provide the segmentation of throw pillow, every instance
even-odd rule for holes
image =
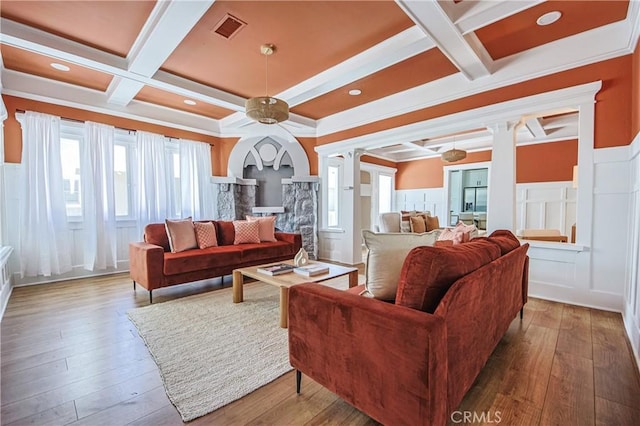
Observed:
[[[427,231],[425,221],[423,215],[418,215],[420,216],[415,216],[410,218],[411,232],[416,233],[423,233]]]
[[[275,224],[276,216],[255,217],[247,215],[246,217],[247,221],[252,222],[258,222],[259,230],[259,237],[261,242],[274,242],[278,240],[275,237]]]
[[[246,221],[233,221],[235,233],[234,245],[240,244],[251,243],[260,243],[259,228],[259,223],[256,221],[252,222]]]
[[[473,225],[467,225],[461,221],[454,227],[453,231],[455,235],[454,239],[454,244],[464,243],[470,241],[473,235],[474,231],[477,235],[477,228]]]
[[[211,222],[196,222],[193,224],[195,232],[197,241],[199,249],[218,246],[217,241],[215,225]]]
[[[393,300],[395,297],[401,269],[405,258],[411,249],[418,246],[433,245],[437,239],[438,231],[420,234],[406,233],[376,233],[363,229],[362,233],[365,245],[368,249],[365,273],[366,277],[365,289],[375,298],[383,300]]]
[[[165,220],[165,226],[171,251],[175,253],[197,248],[198,246],[191,217],[180,220]]]
[[[425,219],[426,227],[426,231],[428,232],[439,228],[439,221],[437,216],[426,216]]]

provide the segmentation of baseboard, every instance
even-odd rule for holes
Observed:
[[[129,270],[129,260],[124,261],[118,261],[118,268],[108,268],[104,270],[96,271],[89,271],[80,266],[73,267],[72,271],[63,274],[47,277],[43,276],[33,277],[27,277],[21,278],[19,273],[15,273],[12,278],[14,283],[14,287],[20,287],[34,285],[53,283],[63,281],[74,279],[89,278],[128,272]]]
[[[607,311],[623,313],[623,299],[622,295],[597,291],[587,291],[571,287],[558,285],[530,280],[529,283],[529,290],[528,295],[532,297],[562,303]]]
[[[635,321],[629,305],[626,305],[625,310],[623,314],[623,320],[628,339],[635,359],[637,368],[640,372],[640,328],[636,325],[638,321]]]

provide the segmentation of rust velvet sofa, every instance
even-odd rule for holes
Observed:
[[[139,284],[149,291],[150,302],[152,302],[152,293],[154,289],[227,275],[235,269],[267,263],[292,259],[302,246],[301,235],[295,233],[275,232],[276,241],[234,245],[235,231],[232,221],[212,221],[215,226],[218,246],[201,249],[193,249],[175,253],[170,252],[169,240],[163,223],[148,224],[144,230],[144,241],[129,243],[130,275],[135,285]]]
[[[301,373],[313,379],[377,421],[391,425],[445,425],[462,400],[511,323],[527,301],[528,270],[527,243],[522,245],[514,235],[507,231],[496,231],[489,237],[479,237],[467,243],[446,247],[417,247],[410,252],[404,262],[394,303],[359,296],[357,287],[346,292],[316,284],[304,284],[290,288],[289,311],[289,337],[290,363],[296,369],[297,391],[301,391]]]

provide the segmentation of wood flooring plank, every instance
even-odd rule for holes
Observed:
[[[528,328],[523,340],[526,344],[518,346],[518,352],[508,370],[501,385],[502,393],[523,401],[528,401],[540,410],[542,409],[555,353],[555,346],[559,330],[532,324]]]
[[[548,386],[541,419],[541,425],[557,425],[578,424],[582,426],[595,425],[593,362],[589,359],[567,353],[557,352],[553,362],[550,380]]]
[[[86,417],[101,411],[159,387],[163,388],[163,384],[157,369],[117,384],[86,395],[75,399],[76,410],[78,419]]]
[[[27,369],[16,371],[8,371],[1,374],[1,384],[2,388],[11,388],[41,379],[45,377],[62,374],[68,371],[66,359],[63,358],[35,366]]]
[[[5,397],[5,391],[2,392],[2,405],[0,413],[3,422],[11,422],[55,407],[64,403],[121,383],[151,371],[157,371],[157,367],[152,361],[132,363],[93,377],[89,371],[84,379],[47,391],[36,388],[27,388],[25,393],[31,395],[20,399],[11,400]]]
[[[474,413],[481,420],[472,423],[474,424],[489,425],[494,426],[498,424],[513,426],[536,426],[540,424],[540,417],[541,413],[540,409],[528,401],[508,395],[502,394],[498,394],[492,407],[487,411],[472,411],[472,417]]]
[[[174,406],[169,403],[158,410],[153,412],[130,423],[126,426],[179,426],[183,425],[180,414],[177,411]]]
[[[609,426],[613,425],[626,426],[639,425],[640,411],[637,404],[635,407],[631,407],[602,398],[596,396],[595,400],[596,412],[596,426]]]
[[[13,426],[32,425],[36,426],[55,425],[64,425],[77,420],[75,408],[73,401],[70,401],[47,410],[42,411],[27,417],[23,418],[11,423],[5,423],[3,418],[2,424]]]
[[[339,425],[362,426],[376,426],[380,424],[365,414],[355,409],[345,401],[339,398],[320,412],[304,425],[309,426],[322,426]]]
[[[118,425],[125,425],[141,418],[166,406],[168,400],[163,387],[157,387],[157,388],[139,395],[91,415],[80,419],[70,424],[76,426],[86,425],[87,426],[94,426],[103,425],[107,426]]]

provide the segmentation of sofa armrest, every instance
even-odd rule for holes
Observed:
[[[155,245],[144,242],[133,242],[129,244],[129,261],[130,275],[132,280],[146,288],[147,290],[151,290],[162,287],[164,277],[163,273],[164,267],[164,249],[160,246]]]
[[[287,242],[292,244],[296,247],[296,251],[302,247],[302,238],[301,234],[297,233],[279,232],[275,232],[275,236],[278,241],[282,241]]]
[[[291,365],[359,409],[383,424],[445,424],[447,419],[447,376],[446,331],[443,319],[431,314],[334,289],[323,285],[310,283],[291,287],[289,291],[289,348]]]

